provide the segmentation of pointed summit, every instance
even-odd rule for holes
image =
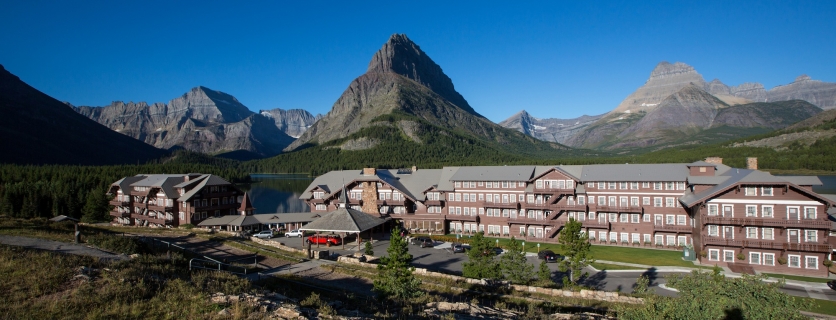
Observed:
[[[647,111],[651,110],[657,106],[668,96],[691,84],[695,84],[701,87],[705,85],[705,81],[701,75],[690,65],[680,62],[676,62],[672,64],[666,61],[662,61],[654,68],[645,84],[622,101],[617,108],[612,111],[614,113],[622,113],[642,111]]]
[[[468,112],[481,117],[455,89],[452,81],[434,61],[404,34],[393,34],[380,50],[373,55],[366,73],[395,73],[417,82],[433,91],[464,110]]]

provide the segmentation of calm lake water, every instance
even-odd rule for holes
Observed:
[[[250,175],[254,183],[238,186],[249,192],[256,214],[310,212],[310,208],[299,197],[314,179],[304,174],[284,174],[278,175],[256,174]]]
[[[256,214],[275,213],[284,213],[309,212],[310,208],[299,197],[310,184],[313,180],[313,178],[303,174],[284,174],[278,175],[252,174],[253,183],[248,185],[242,185],[241,188],[249,192]],[[836,176],[818,176],[823,183],[823,186],[813,186],[814,192],[825,194],[836,194]]]

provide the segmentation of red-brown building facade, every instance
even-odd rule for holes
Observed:
[[[723,165],[721,159],[710,158],[693,164],[634,164],[612,165],[447,167],[441,169],[355,170],[333,171],[317,178],[300,197],[309,204],[313,212],[329,212],[346,200],[348,206],[368,213],[383,214],[396,219],[413,232],[470,234],[481,231],[496,237],[516,237],[533,241],[556,242],[558,233],[570,218],[583,222],[583,229],[594,244],[671,248],[692,246],[697,253],[704,253],[701,263],[722,265],[744,264],[760,271],[826,276],[828,271],[821,263],[831,255],[830,233],[832,224],[829,214],[833,201],[812,191],[812,186],[822,184],[817,177],[774,176],[756,169],[756,160],[750,160],[750,169],[737,169]]]

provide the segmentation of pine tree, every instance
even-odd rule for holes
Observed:
[[[545,261],[544,260],[540,262],[540,263],[538,271],[538,282],[543,286],[550,286],[554,284],[554,282],[551,277],[552,276],[552,272],[551,271],[548,267]]]
[[[587,234],[581,231],[582,223],[571,218],[559,234],[559,239],[560,245],[566,257],[560,264],[560,270],[564,272],[569,271],[570,275],[569,280],[573,282],[577,281],[580,271],[590,263],[594,261],[591,254],[591,246],[588,240]]]
[[[88,194],[86,202],[83,211],[82,221],[88,223],[105,222],[110,220],[108,211],[110,210],[107,197],[101,190],[93,189]]]
[[[408,244],[406,240],[400,236],[400,231],[397,227],[392,230],[390,241],[390,245],[386,252],[389,254],[380,258],[381,263],[378,266],[378,279],[374,280],[374,286],[373,290],[378,293],[381,297],[394,300],[402,304],[408,301],[408,299],[422,295],[423,292],[419,290],[421,281],[413,276],[414,268],[409,264],[412,259],[412,255],[408,253]]]
[[[533,265],[528,264],[520,242],[513,237],[510,240],[508,247],[500,259],[501,263],[500,264],[505,276],[515,284],[527,285],[533,277]]]
[[[485,279],[502,279],[502,274],[500,266],[494,258],[496,254],[494,250],[494,244],[490,239],[484,238],[483,232],[478,232],[470,241],[471,248],[468,252],[468,261],[463,263],[463,275],[468,278]]]

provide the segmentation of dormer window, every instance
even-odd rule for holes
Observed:
[[[314,192],[314,198],[317,199],[323,199],[324,197],[324,192]]]
[[[761,192],[762,196],[772,196],[773,194],[773,189],[770,185],[769,187],[762,187]]]
[[[757,188],[755,187],[745,187],[744,189],[746,197],[747,196],[757,196]]]

